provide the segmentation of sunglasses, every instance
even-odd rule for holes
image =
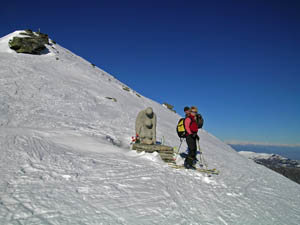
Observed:
[[[198,113],[195,111],[191,111],[191,113]]]

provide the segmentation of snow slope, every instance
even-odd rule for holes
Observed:
[[[290,224],[300,224],[300,186],[284,177],[241,156],[231,148],[204,130],[200,131],[201,147],[209,166],[219,168],[221,175],[209,177],[194,171],[171,169],[156,154],[136,153],[129,149],[129,143],[134,133],[134,123],[138,112],[150,105],[158,116],[157,132],[158,140],[164,140],[166,145],[178,146],[179,142],[175,130],[179,116],[156,102],[143,96],[139,97],[134,90],[127,91],[123,90],[123,84],[110,75],[57,44],[47,47],[50,53],[39,56],[15,53],[8,48],[8,41],[14,35],[18,35],[18,31],[0,39],[0,211],[0,224],[174,224]],[[105,97],[117,98],[116,102]],[[184,143],[182,150],[186,147]]]

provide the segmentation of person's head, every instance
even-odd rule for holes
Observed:
[[[190,109],[190,112],[192,116],[196,116],[198,112],[198,110],[196,106],[192,106]]]
[[[187,116],[190,112],[190,109],[187,105],[185,108],[184,106],[184,111]]]

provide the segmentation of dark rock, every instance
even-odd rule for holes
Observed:
[[[162,104],[164,105],[170,110],[175,113],[177,112],[173,109],[174,107],[174,106],[169,104],[165,102],[165,103]]]
[[[25,32],[22,32],[19,34],[23,35],[34,36],[34,34],[32,30],[28,29],[26,29]]]
[[[104,97],[107,99],[111,100],[115,102],[117,102],[117,99],[112,97]]]
[[[128,91],[129,93],[130,89],[130,88],[125,86],[123,86],[123,90]]]
[[[33,31],[30,29],[25,29],[25,32],[29,34],[33,34]]]
[[[21,34],[29,36],[27,37],[13,37],[13,39],[9,41],[9,47],[14,50],[18,53],[37,54],[41,54],[46,48],[45,44],[49,44],[49,39],[47,34],[38,33],[36,34],[29,30],[25,30],[25,33],[19,33]]]

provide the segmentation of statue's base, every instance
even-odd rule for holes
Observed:
[[[148,153],[158,152],[159,153],[161,158],[166,162],[172,162],[174,161],[173,154],[174,152],[173,147],[162,145],[151,145],[136,143],[132,145],[132,150],[136,150],[138,152],[142,152],[144,151]]]

